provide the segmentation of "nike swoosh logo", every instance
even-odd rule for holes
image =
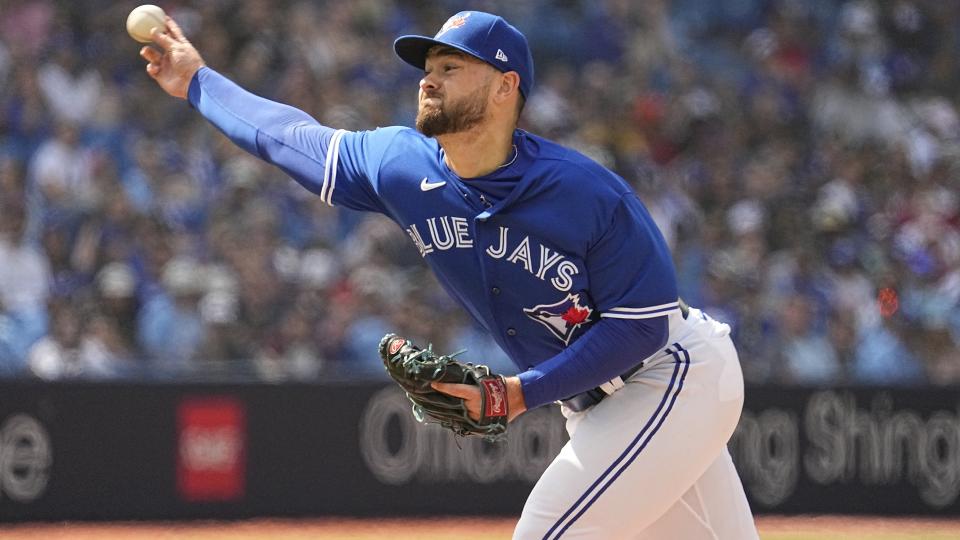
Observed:
[[[445,181],[435,182],[433,183],[429,182],[427,177],[425,177],[421,180],[420,189],[425,192],[444,186],[446,183]]]

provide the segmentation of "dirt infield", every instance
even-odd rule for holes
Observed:
[[[960,540],[960,519],[903,518],[834,516],[766,516],[756,519],[762,538],[773,540],[804,540],[808,539],[825,540]]]
[[[516,519],[444,519],[394,520],[327,519],[305,520],[260,520],[229,522],[83,524],[73,523],[53,525],[28,525],[6,528],[0,527],[0,540],[145,540],[149,539],[232,540],[437,540],[443,539],[484,540],[510,537]]]
[[[225,540],[480,540],[509,539],[515,522],[513,518],[450,519],[429,520],[393,520],[324,519],[308,520],[255,520],[235,522],[143,523],[88,524],[84,523],[0,525],[0,540],[145,540],[150,539]],[[756,520],[763,540],[960,540],[960,519],[952,520],[833,516],[802,516],[794,517],[764,516]]]

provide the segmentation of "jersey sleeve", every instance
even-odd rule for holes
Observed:
[[[679,309],[675,272],[669,250],[658,228],[635,194],[627,193],[621,197],[615,209],[609,226],[589,249],[586,262],[590,283],[590,293],[602,318],[629,319],[643,319],[667,315]]]
[[[576,394],[595,387],[620,375],[637,364],[639,360],[653,354],[665,344],[669,333],[666,317],[652,317],[643,319],[630,320],[613,318],[602,319],[590,327],[582,337],[550,359],[518,375],[520,380],[526,407],[532,409],[554,401],[568,398]]]
[[[252,94],[210,68],[204,67],[197,72],[191,82],[187,96],[190,104],[218,129],[244,150],[280,168],[307,189],[318,195],[328,204],[345,206],[357,210],[385,212],[375,187],[380,164],[393,138],[401,128],[389,128],[363,132],[338,130],[322,125],[303,111]]]
[[[325,163],[327,167],[319,194],[324,201],[331,205],[342,206],[358,210],[368,210],[387,213],[380,197],[381,180],[385,177],[382,173],[382,165],[388,156],[396,154],[400,145],[396,143],[399,134],[407,128],[400,127],[388,127],[359,132],[339,131],[340,136],[334,142]]]

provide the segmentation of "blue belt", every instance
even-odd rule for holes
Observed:
[[[573,412],[581,412],[589,408],[603,400],[609,394],[599,387],[596,387],[561,401],[561,403]],[[639,364],[632,367],[618,377],[623,381],[625,381],[643,367],[644,362],[640,362]],[[685,319],[689,316],[689,306],[680,298],[679,305],[682,317]]]

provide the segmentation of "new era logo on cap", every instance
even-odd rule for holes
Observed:
[[[515,71],[520,77],[520,90],[524,97],[529,97],[534,81],[533,59],[526,39],[520,31],[498,16],[480,11],[464,11],[454,15],[447,20],[434,37],[414,35],[401,36],[394,43],[394,50],[401,59],[418,68],[424,69],[426,57],[429,50],[436,45],[444,45],[457,49],[486,62],[502,72]]]

